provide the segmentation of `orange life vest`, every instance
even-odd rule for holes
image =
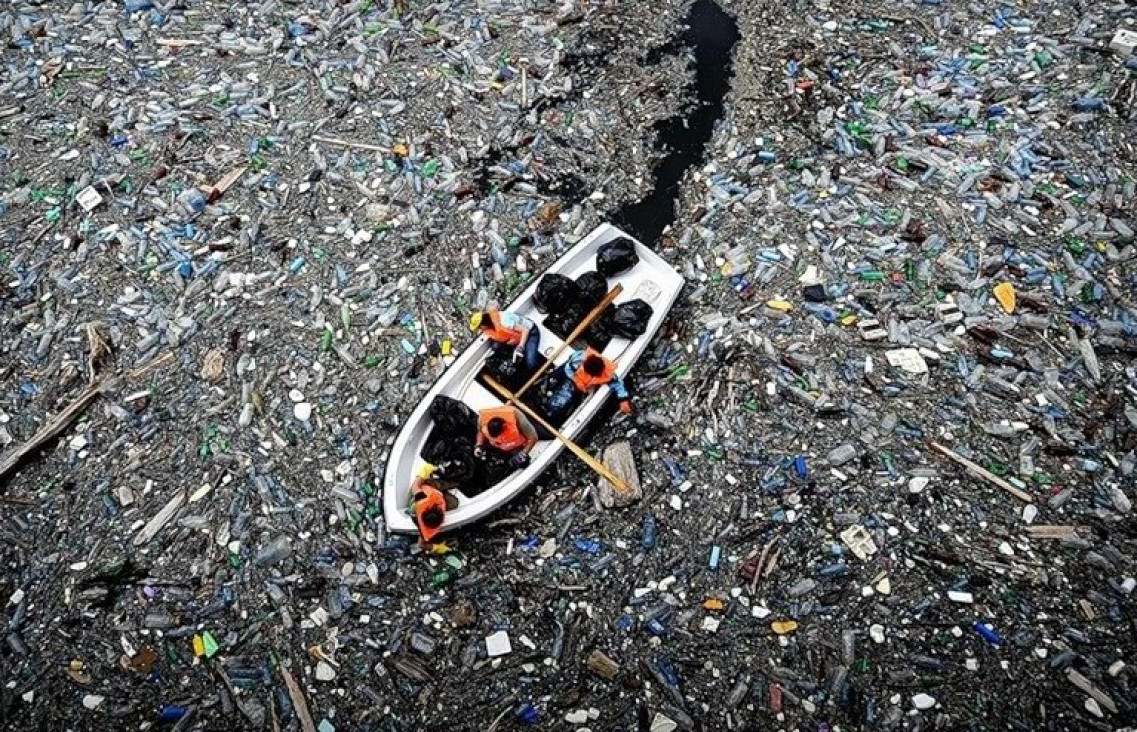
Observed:
[[[419,531],[425,541],[431,541],[440,530],[442,525],[433,528],[423,524],[423,515],[430,509],[436,507],[444,513],[446,509],[445,498],[438,489],[428,485],[421,485],[414,496],[415,501],[414,508]]]
[[[517,451],[525,446],[526,440],[518,425],[516,408],[507,406],[486,409],[479,413],[479,429],[493,447],[507,453]],[[489,421],[497,416],[505,421],[505,428],[501,434],[496,437],[491,436],[486,429]]]
[[[501,343],[512,346],[516,346],[520,344],[521,340],[521,332],[502,326],[501,313],[497,310],[490,310],[486,312],[491,324],[490,328],[483,331],[489,339]]]
[[[575,372],[572,379],[574,384],[579,391],[587,393],[595,388],[609,384],[615,374],[616,366],[614,362],[605,358],[592,348],[587,348],[580,366]],[[599,376],[593,376],[587,373],[582,363],[593,356],[600,357],[604,363],[604,368]]]

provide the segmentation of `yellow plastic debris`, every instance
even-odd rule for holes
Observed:
[[[766,302],[766,306],[781,312],[790,312],[793,308],[792,303],[778,299],[773,299]]]
[[[399,142],[394,144],[391,149],[391,152],[394,154],[402,157],[406,157],[409,153],[407,145],[403,143]]]
[[[719,611],[723,609],[724,605],[722,601],[716,598],[709,598],[704,601],[703,606],[706,610],[713,611]]]
[[[839,321],[842,326],[849,326],[854,324],[857,320],[857,316],[854,314],[848,314],[842,317],[841,317]]]
[[[428,551],[434,554],[441,555],[449,553],[451,549],[448,545],[443,542],[436,542],[429,545]]]
[[[1016,305],[1016,294],[1014,288],[1010,283],[1005,282],[995,286],[993,293],[995,297],[1007,314],[1013,313]]]
[[[200,635],[193,635],[192,641],[193,649],[195,656],[200,657],[205,655],[204,641]]]
[[[442,341],[441,346],[441,356],[447,356],[451,355],[451,351],[452,347],[451,341],[447,338]]]
[[[795,631],[798,627],[798,622],[791,620],[786,621],[775,621],[771,623],[771,627],[774,632],[779,635],[784,635]]]

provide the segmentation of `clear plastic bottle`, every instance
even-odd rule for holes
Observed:
[[[271,541],[260,549],[257,553],[254,560],[257,565],[263,567],[268,567],[276,564],[288,558],[292,551],[291,541],[285,536],[279,536]]]

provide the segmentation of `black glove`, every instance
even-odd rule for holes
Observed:
[[[528,465],[530,461],[528,454],[523,452],[519,452],[511,457],[509,462],[511,466],[516,469],[522,469]]]

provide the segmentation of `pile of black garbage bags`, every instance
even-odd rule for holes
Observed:
[[[474,496],[509,476],[515,470],[509,464],[508,457],[489,450],[485,459],[475,459],[474,452],[477,429],[477,413],[463,402],[444,395],[437,395],[431,404],[429,412],[433,425],[421,453],[423,459],[439,468],[438,478],[445,483],[452,484],[468,496]]]
[[[544,326],[562,338],[567,338],[585,317],[602,301],[609,290],[607,278],[622,274],[636,265],[639,260],[632,240],[620,238],[601,246],[596,254],[596,269],[585,273],[574,279],[558,274],[545,274],[539,282],[533,301],[537,309],[545,315]],[[617,305],[609,305],[584,334],[583,339],[594,348],[601,351],[613,337],[634,339],[646,332],[653,308],[642,300],[636,299]]]

